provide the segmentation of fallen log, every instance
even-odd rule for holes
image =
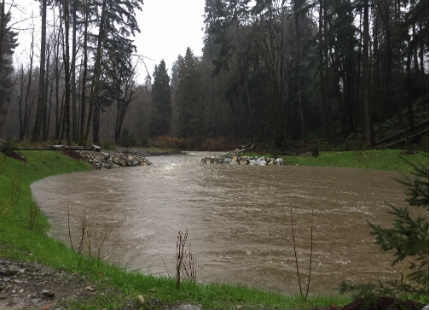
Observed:
[[[86,146],[78,146],[58,145],[49,145],[45,146],[22,146],[14,148],[17,150],[26,151],[34,151],[55,150],[62,150],[81,151],[94,151],[98,152],[101,151],[101,147],[96,145]]]

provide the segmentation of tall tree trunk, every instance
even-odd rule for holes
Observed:
[[[42,16],[41,35],[40,60],[39,86],[39,90],[37,108],[35,122],[32,139],[34,141],[38,141],[40,138],[42,127],[43,118],[44,118],[43,112],[47,110],[43,107],[46,105],[45,86],[45,79],[46,57],[46,36],[47,4],[47,0],[42,0],[41,3],[42,7],[41,12]]]
[[[327,76],[328,58],[327,53],[328,53],[326,41],[326,0],[319,0],[319,52],[320,64],[319,73],[321,93],[321,115],[324,132],[324,137],[329,137],[328,109],[327,106],[326,81]]]
[[[63,122],[65,138],[66,138],[69,145],[71,144],[70,119],[70,111],[71,89],[70,64],[70,44],[69,40],[70,32],[70,23],[69,0],[63,0],[63,10],[64,30],[63,53],[63,60],[65,80],[65,92],[64,113],[64,117]]]
[[[88,0],[85,0],[85,18],[84,35],[83,58],[84,56],[83,63],[83,76],[82,74],[81,99],[80,132],[80,144],[82,145],[86,143],[85,136],[85,126],[86,104],[86,95],[88,64],[88,33],[89,15]]]
[[[369,0],[364,0],[364,29],[363,56],[363,107],[364,133],[367,145],[371,145],[372,138],[371,136],[370,115],[369,106],[370,94],[369,96],[370,88],[370,78],[369,53],[370,36],[369,33]]]
[[[4,63],[3,62],[3,46],[4,38],[6,34],[6,23],[5,4],[5,0],[2,0],[1,4],[0,5],[0,47],[0,64]]]
[[[100,140],[99,131],[100,133],[100,127],[101,109],[99,103],[96,103],[94,106],[93,120],[93,124],[92,128],[93,132],[93,143],[95,144],[99,144]]]
[[[295,72],[296,86],[297,108],[297,113],[300,131],[299,136],[302,140],[305,138],[305,127],[303,105],[303,90],[301,74],[302,58],[301,30],[300,15],[302,14],[303,4],[304,4],[303,0],[294,0],[295,5],[294,8],[295,35],[296,45],[296,57]]]
[[[43,140],[47,140],[49,136],[49,120],[51,116],[50,114],[51,106],[51,95],[52,91],[50,92],[53,88],[50,84],[50,66],[51,50],[49,44],[48,46],[48,50],[46,66],[45,92],[45,102],[43,114],[42,130],[43,136]]]
[[[55,44],[55,137],[57,140],[60,139],[61,125],[61,113],[60,92],[60,78],[61,74],[60,61],[59,59],[60,55],[60,32],[58,29],[57,32],[58,30],[57,37]]]
[[[100,114],[100,110],[99,103],[97,98],[99,93],[101,72],[101,65],[103,46],[103,42],[105,35],[105,20],[107,17],[107,0],[103,0],[103,3],[101,17],[99,28],[98,40],[96,54],[96,58],[93,77],[91,86],[89,114],[88,116],[86,129],[85,136],[85,142],[89,141],[88,140],[91,122],[93,119],[95,129],[93,129],[93,135],[94,143],[98,143],[98,135]],[[91,115],[94,114],[94,117]]]
[[[20,134],[20,140],[24,139],[28,133],[29,124],[31,107],[30,98],[32,86],[33,74],[34,51],[34,29],[32,32],[32,36],[30,52],[30,64],[28,74],[28,78],[26,91],[24,103],[24,107],[23,126],[22,131]]]
[[[407,98],[408,118],[409,130],[413,130],[415,126],[414,121],[413,100],[412,99],[413,97],[412,90],[411,69],[411,64],[412,52],[411,48],[409,48],[406,66],[407,86]]]
[[[24,110],[23,106],[24,88],[25,90],[24,81],[24,69],[23,65],[21,65],[20,74],[20,87],[18,101],[18,126],[19,124],[18,133],[18,137],[21,137],[24,124],[23,125],[24,119]]]
[[[78,126],[77,98],[76,79],[76,67],[77,45],[77,0],[72,0],[71,10],[72,8],[72,49],[71,72],[71,100],[72,122],[72,135],[73,141],[78,141],[78,135],[79,131]]]

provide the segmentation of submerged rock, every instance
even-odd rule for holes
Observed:
[[[82,158],[88,161],[94,168],[99,169],[109,169],[121,167],[127,167],[148,166],[152,163],[146,159],[146,157],[136,152],[131,153],[115,152],[107,152],[85,151],[80,151],[79,154]]]
[[[238,165],[261,166],[280,166],[286,164],[282,158],[260,157],[251,157],[235,155],[228,153],[220,157],[207,157],[201,159],[201,163],[205,165],[216,164]]]

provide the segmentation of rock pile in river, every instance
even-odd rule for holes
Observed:
[[[263,157],[245,156],[241,156],[237,154],[231,154],[229,153],[220,157],[207,157],[202,159],[201,162],[204,164],[219,164],[238,165],[261,166],[280,166],[285,164],[282,158]]]
[[[137,152],[107,152],[85,151],[80,151],[79,153],[81,157],[89,162],[94,168],[99,169],[103,168],[108,169],[123,167],[128,167],[147,166],[151,165],[151,161],[147,160],[145,156]]]

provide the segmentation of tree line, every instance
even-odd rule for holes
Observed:
[[[50,6],[56,13],[54,30],[48,35],[42,29],[47,20],[42,18],[40,65],[37,71],[33,62],[33,51],[29,56],[30,67],[7,74],[14,76],[16,96],[10,99],[18,117],[19,139],[55,139],[85,143],[109,139],[119,143],[124,131],[135,138],[136,143],[141,144],[151,137],[170,136],[185,138],[226,137],[238,140],[271,142],[280,147],[286,146],[288,141],[321,138],[335,141],[359,132],[367,145],[375,143],[378,125],[396,116],[398,126],[411,129],[418,125],[419,117],[416,106],[428,106],[429,99],[428,54],[429,38],[429,1],[420,0],[205,0],[205,36],[202,56],[198,57],[188,48],[184,55],[180,54],[170,70],[162,60],[144,85],[136,85],[132,57],[135,49],[131,37],[138,27],[134,11],[141,8],[142,1],[83,0],[41,1],[41,14],[46,16],[46,8]]]
[[[119,136],[122,129],[126,110],[131,101],[136,90],[135,79],[135,65],[132,58],[136,50],[133,40],[134,34],[140,31],[136,18],[136,12],[142,8],[143,0],[116,1],[112,0],[40,0],[41,27],[40,32],[41,36],[40,45],[36,46],[34,34],[28,47],[29,55],[28,66],[5,71],[9,79],[14,82],[9,89],[9,101],[8,110],[13,122],[9,124],[9,134],[20,140],[44,141],[50,139],[84,144],[91,140],[95,143],[100,143],[100,116],[108,109],[115,109],[115,119],[111,125],[115,133],[115,137]],[[1,16],[1,33],[6,33],[15,38],[16,33],[10,30],[10,11],[5,13],[5,0],[2,4],[3,12]],[[14,45],[10,46],[0,53],[0,57],[11,63]],[[48,32],[48,14],[52,25]],[[35,55],[38,50],[40,56],[36,64]]]
[[[397,123],[391,125],[413,130],[419,120],[416,106],[425,106],[429,109],[428,49],[429,43],[429,1],[365,0],[262,0],[258,1],[238,0],[206,0],[205,11],[206,32],[203,56],[198,58],[188,49],[184,57],[179,56],[173,67],[170,88],[165,85],[165,93],[172,92],[172,115],[171,122],[174,135],[183,137],[202,136],[230,136],[253,141],[269,141],[284,147],[289,140],[300,140],[312,138],[324,138],[330,140],[344,139],[353,134],[360,133],[367,146],[375,143],[376,126],[396,116]]]

